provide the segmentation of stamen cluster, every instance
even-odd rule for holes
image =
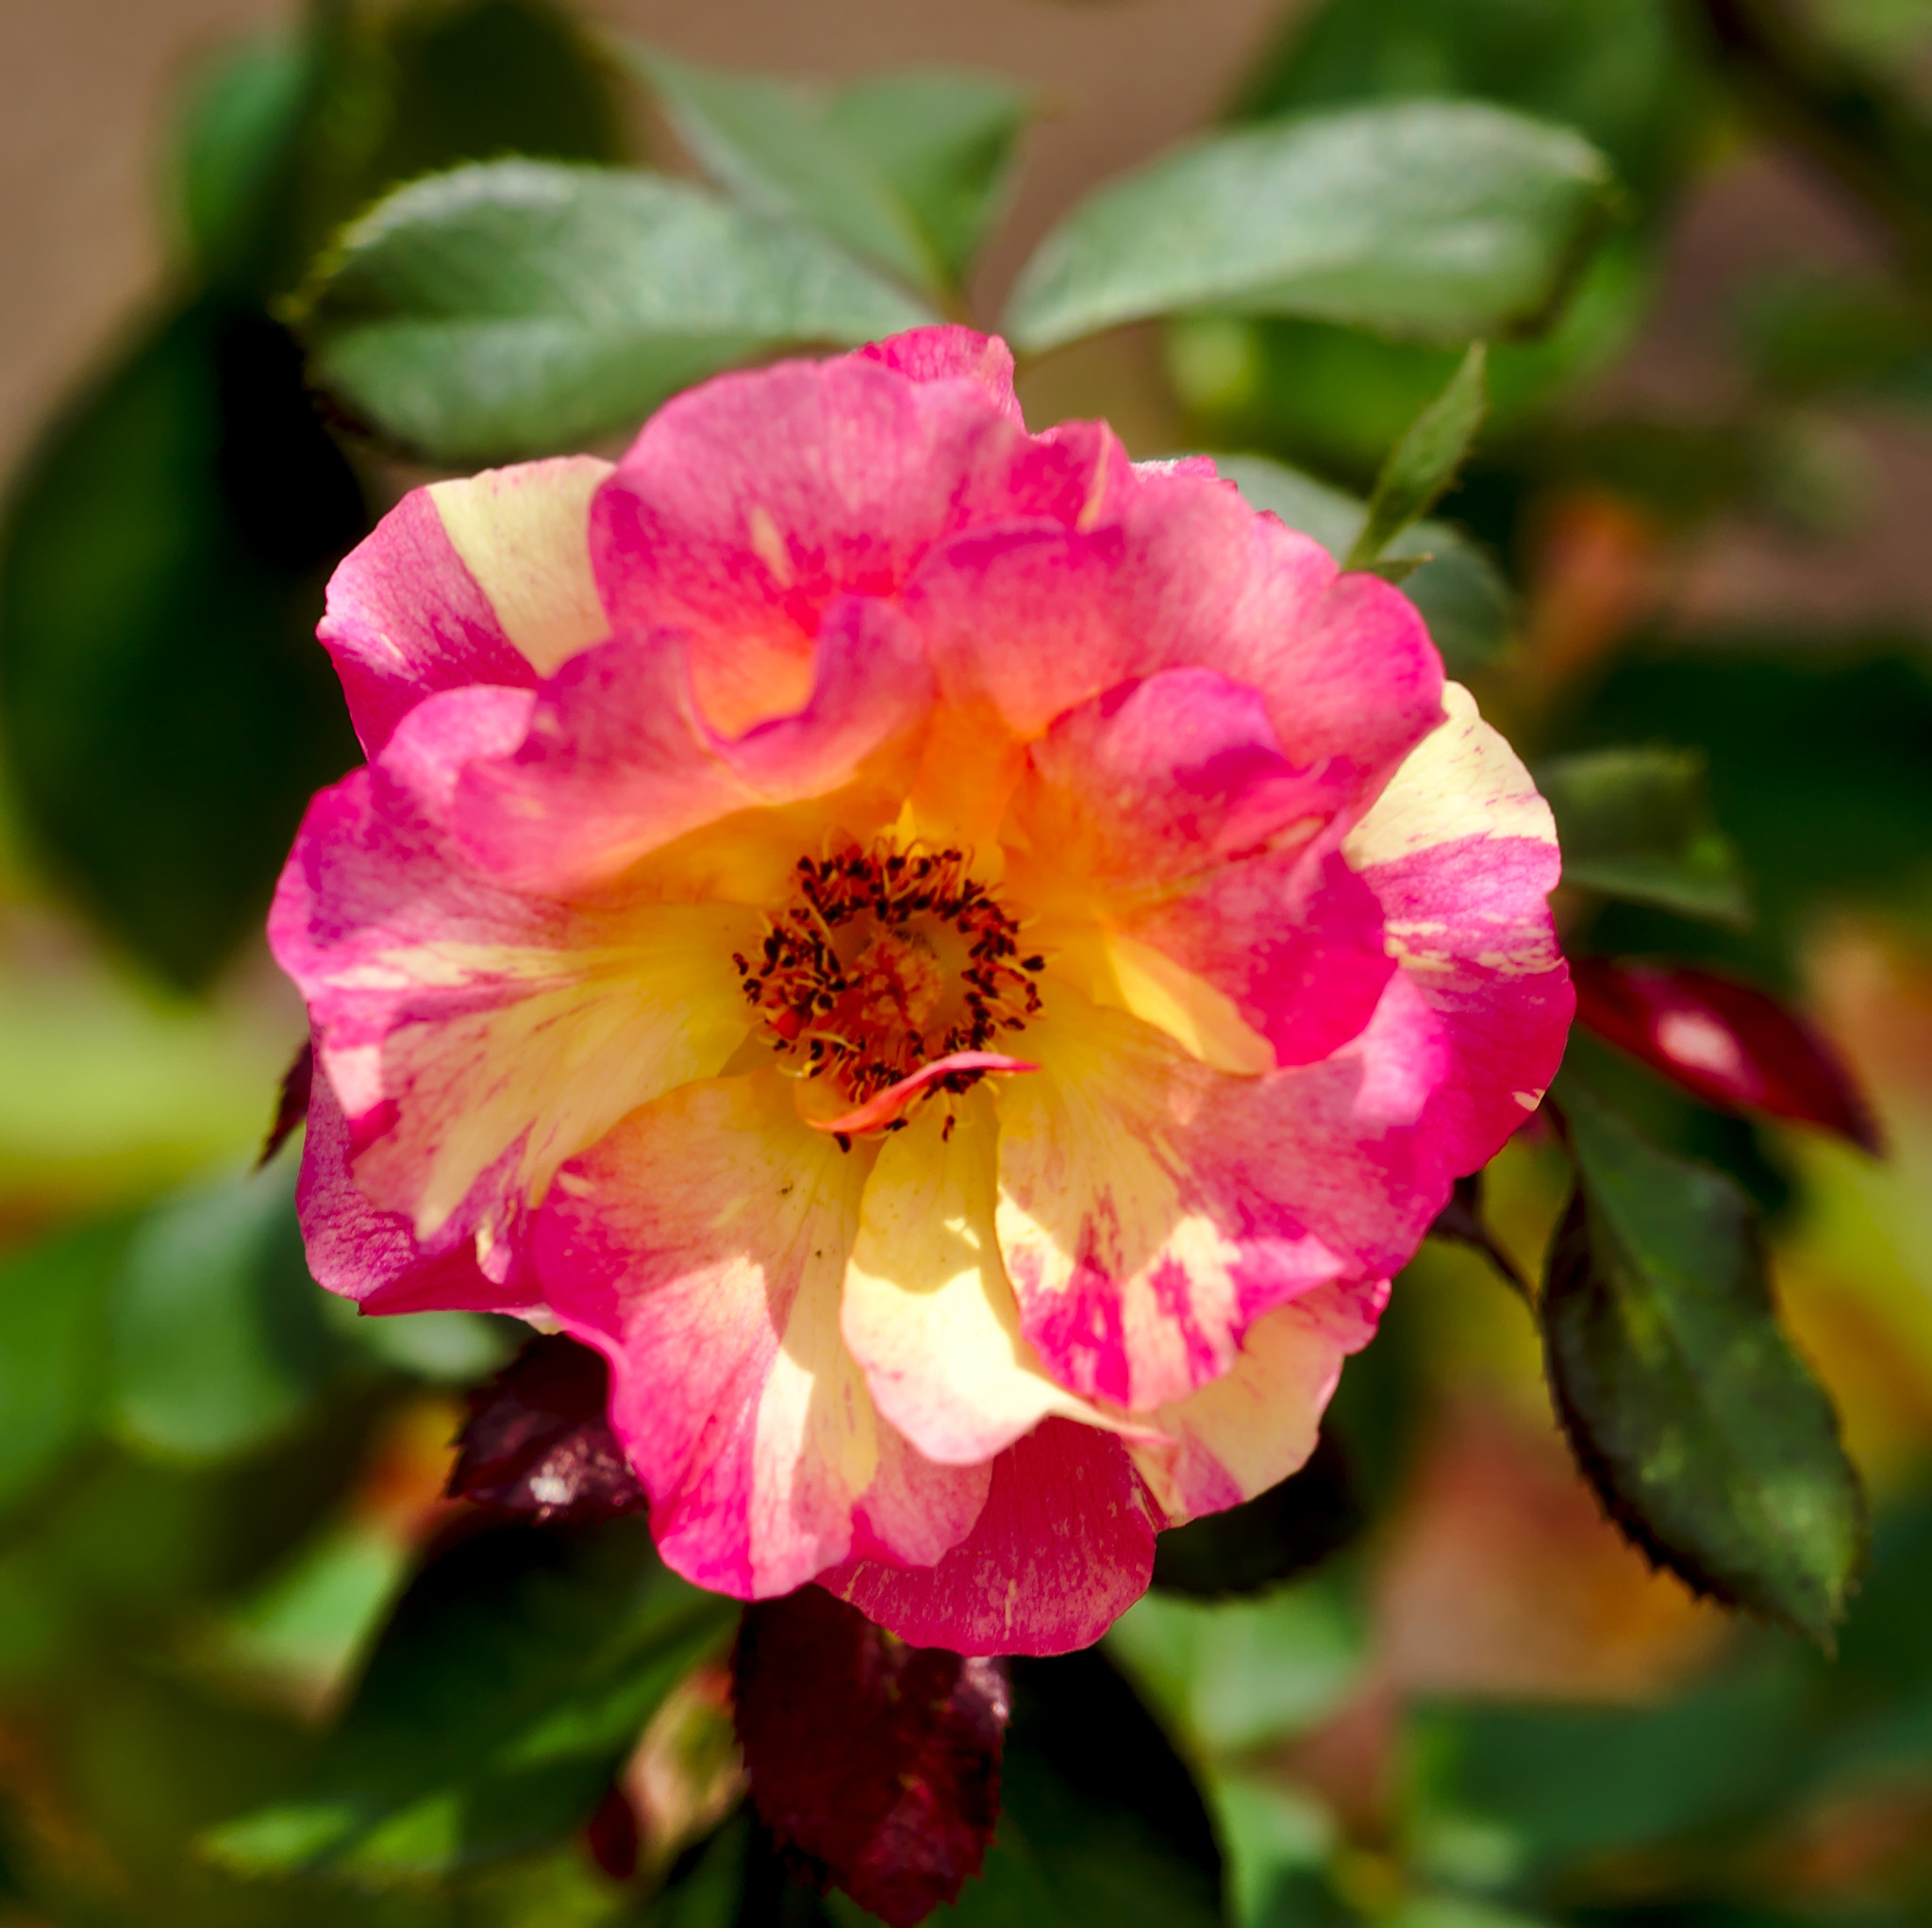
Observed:
[[[989,1049],[1001,1033],[1022,1029],[1041,1005],[1032,975],[1045,968],[1043,956],[1020,956],[1019,926],[982,884],[968,874],[966,856],[957,848],[932,853],[877,845],[797,863],[798,894],[773,919],[757,956],[733,956],[748,1001],[762,1012],[778,1049],[801,1058],[809,1074],[826,1073],[858,1105],[942,1056]],[[963,1069],[935,1081],[932,1089],[965,1090],[984,1073]]]

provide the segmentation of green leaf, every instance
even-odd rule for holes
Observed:
[[[1671,190],[1693,158],[1706,105],[1703,58],[1684,13],[1668,0],[1624,0],[1611,8],[1585,0],[1330,0],[1324,7],[1289,15],[1276,48],[1261,61],[1238,108],[1242,118],[1260,119],[1361,101],[1449,96],[1483,99],[1577,129],[1606,153],[1623,178],[1650,205]]]
[[[1320,114],[1206,139],[1100,191],[1074,210],[1026,264],[1007,312],[1006,331],[1018,348],[1036,353],[1127,322],[1185,310],[1316,317],[1444,342],[1527,331],[1548,323],[1611,210],[1609,169],[1582,138],[1484,105],[1426,102]]]
[[[1655,745],[1583,752],[1549,760],[1536,772],[1538,785],[1556,816],[1565,884],[1718,922],[1743,925],[1752,913],[1734,847],[1711,819],[1706,799],[1706,764],[1703,752]]]
[[[1412,1727],[1414,1853],[1421,1871],[1461,1886],[1495,1888],[1548,1878],[1591,1857],[1647,1849],[1762,1810],[1790,1774],[1807,1736],[1807,1680],[1786,1652],[1757,1653],[1661,1705],[1633,1707],[1484,1704],[1420,1708]]]
[[[637,57],[680,140],[703,170],[752,212],[780,222],[808,222],[839,242],[914,285],[930,288],[944,282],[939,264],[908,208],[866,157],[803,91],[776,79],[695,65],[651,50],[639,50]]]
[[[84,1438],[97,1417],[105,1381],[102,1364],[109,1295],[130,1228],[124,1219],[72,1228],[12,1255],[0,1268],[0,1510],[31,1494]]]
[[[1486,346],[1474,342],[1441,394],[1425,407],[1393,449],[1382,468],[1368,505],[1365,520],[1344,566],[1363,569],[1383,557],[1392,540],[1421,519],[1452,484],[1475,440],[1487,408]]]
[[[508,1529],[460,1542],[425,1570],[400,1603],[338,1728],[328,1737],[304,1790],[294,1798],[221,1826],[206,1843],[218,1861],[242,1871],[325,1870],[371,1884],[425,1877],[561,1840],[587,1820],[652,1713],[700,1656],[726,1636],[737,1604],[689,1587],[660,1565],[643,1521],[625,1519],[592,1530]]]
[[[1864,1552],[1864,1505],[1858,1480],[1842,1449],[1833,1406],[1782,1331],[1772,1299],[1754,1212],[1731,1179],[1657,1150],[1572,1077],[1557,1091],[1576,1162],[1577,1188],[1551,1249],[1541,1309],[1552,1394],[1579,1462],[1609,1513],[1639,1546],[1697,1591],[1761,1613],[1828,1645]]]
[[[363,195],[423,173],[512,153],[527,158],[612,163],[625,152],[616,70],[565,9],[545,0],[416,0],[387,21],[383,49],[392,79],[384,134],[364,172]]]
[[[1002,1769],[1002,1810],[998,1831],[980,1877],[968,1883],[958,1903],[928,1917],[932,1923],[985,1928],[1045,1921],[1079,1928],[1218,1928],[1223,1920],[1221,1859],[1210,1819],[1190,1774],[1150,1714],[1097,1649],[1054,1660],[1013,1660],[1013,1716]]]
[[[150,328],[125,360],[55,425],[21,477],[0,536],[0,727],[26,827],[46,859],[118,939],[151,966],[184,985],[203,982],[258,922],[308,798],[358,756],[331,669],[313,640],[325,568],[366,526],[359,485],[319,424],[303,388],[300,357],[283,331],[249,307],[211,295],[181,307]]]
[[[1492,562],[1471,540],[1447,524],[1430,521],[1415,524],[1390,544],[1396,557],[1417,557],[1420,565],[1400,586],[1422,614],[1452,676],[1466,680],[1515,640],[1516,599]],[[1284,523],[1315,538],[1340,561],[1354,549],[1368,510],[1362,501],[1288,466],[1257,456],[1216,457],[1217,472],[1234,482],[1252,507],[1277,514]]]
[[[264,244],[263,229],[275,220],[291,191],[290,178],[321,68],[315,36],[277,33],[253,38],[223,49],[192,80],[182,104],[174,161],[174,197],[178,224],[197,270],[209,278],[246,277]]]
[[[347,230],[337,258],[304,303],[313,377],[389,438],[435,459],[459,465],[566,447],[631,425],[678,389],[731,364],[795,343],[856,344],[932,319],[927,311],[815,235],[749,215],[693,185],[649,175],[507,159],[460,169],[404,187]]]
[[[951,289],[963,285],[979,248],[1006,206],[1020,137],[1033,113],[1033,93],[998,75],[950,69],[892,74],[852,85],[832,98],[826,119],[893,189],[909,212]]]
[[[242,1176],[185,1195],[153,1212],[135,1231],[124,1257],[112,1311],[108,1405],[117,1432],[149,1452],[187,1460],[212,1461],[245,1453],[291,1428],[341,1362],[342,1349],[326,1323],[323,1295],[308,1275],[293,1205],[294,1163]]]

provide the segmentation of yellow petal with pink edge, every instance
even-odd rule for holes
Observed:
[[[1130,1445],[1133,1459],[1171,1525],[1230,1506],[1271,1488],[1304,1465],[1316,1444],[1319,1422],[1339,1380],[1343,1358],[1369,1343],[1388,1289],[1386,1283],[1367,1286],[1324,1285],[1261,1317],[1249,1328],[1235,1364],[1227,1373],[1148,1417],[1164,1438]]]
[[[991,1094],[981,1086],[949,1101],[932,1100],[881,1147],[866,1189],[844,1286],[843,1331],[881,1412],[929,1458],[948,1465],[984,1462],[1052,1414],[1115,1430],[1123,1423],[1055,1384],[1024,1337],[993,1229],[997,1123]]]

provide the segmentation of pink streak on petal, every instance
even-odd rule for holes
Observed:
[[[902,1114],[907,1105],[931,1084],[954,1072],[971,1071],[1010,1073],[1036,1072],[1040,1067],[1030,1062],[992,1053],[972,1051],[954,1054],[929,1063],[856,1108],[830,1119],[801,1112],[808,1125],[820,1132],[856,1137],[881,1132]]]
[[[1251,1078],[1211,1072],[1138,1019],[1083,1005],[1060,990],[1034,1047],[1045,1073],[1002,1093],[1000,1240],[1026,1334],[1054,1378],[1073,1391],[1143,1412],[1176,1401],[1231,1368],[1243,1332],[1262,1314],[1334,1279],[1388,1276],[1410,1257],[1451,1185],[1441,1146],[1423,1123],[1450,1062],[1441,1023],[1403,975],[1391,975],[1370,1022],[1343,1048],[1318,1063]]]
[[[1372,1017],[1396,964],[1385,950],[1381,904],[1334,850],[1281,857],[1262,856],[1226,867],[1156,906],[1122,919],[1122,929],[1165,954],[1229,996],[1246,1022],[1274,1046],[1279,1066],[1314,1064],[1356,1037]]]
[[[850,1554],[857,1512],[863,1505],[872,1534],[892,1531],[925,1554],[965,1536],[979,1509],[983,1474],[908,1465],[903,1442],[882,1438],[861,1376],[838,1334],[838,1296],[867,1162],[862,1154],[845,1155],[798,1122],[783,1080],[770,1074],[690,1085],[638,1111],[561,1174],[531,1228],[532,1265],[563,1328],[605,1353],[612,1371],[611,1422],[651,1496],[653,1527],[667,1561],[694,1583],[746,1598],[782,1594]]]
[[[1230,1371],[1157,1414],[1163,1440],[1131,1446],[1132,1455],[1170,1525],[1238,1504],[1278,1483],[1303,1465],[1316,1444],[1319,1421],[1341,1377],[1343,1359],[1372,1339],[1390,1288],[1382,1282],[1323,1285],[1255,1321]]]
[[[920,383],[958,380],[974,383],[983,390],[1002,414],[1018,424],[1023,416],[1013,387],[1014,360],[1010,350],[1002,339],[982,335],[966,327],[949,324],[910,330],[858,349],[853,358],[877,363]]]
[[[991,1490],[973,1533],[933,1566],[905,1570],[871,1560],[853,1560],[820,1576],[822,1584],[912,1645],[945,1647],[968,1654],[1066,1653],[1093,1643],[1145,1589],[1152,1571],[1156,1514],[1124,1448],[1112,1437],[1061,1419],[1048,1419],[994,1461]]]

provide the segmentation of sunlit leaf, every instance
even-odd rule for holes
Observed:
[[[788,344],[859,342],[930,320],[928,312],[814,234],[746,214],[694,185],[644,174],[504,159],[429,178],[401,189],[346,232],[332,269],[309,293],[305,319],[314,374],[348,408],[391,439],[442,461],[465,463],[559,448],[632,425],[670,393],[724,367]]]
[[[1579,753],[1545,761],[1536,772],[1538,785],[1555,814],[1566,884],[1715,922],[1740,924],[1751,912],[1734,847],[1711,819],[1706,797],[1706,760],[1699,751],[1649,746]]]
[[[216,1858],[235,1870],[326,1869],[371,1883],[423,1877],[564,1839],[588,1820],[652,1711],[702,1654],[724,1637],[736,1604],[688,1587],[658,1563],[643,1521],[616,1521],[595,1529],[507,1529],[462,1541],[430,1565],[401,1600],[355,1695],[299,1796],[222,1826],[208,1841]]]
[[[1414,524],[1387,546],[1394,557],[1426,557],[1400,586],[1421,612],[1452,676],[1462,679],[1474,673],[1514,640],[1517,615],[1514,596],[1494,565],[1477,545],[1446,523],[1428,521]],[[1318,540],[1341,562],[1354,550],[1368,511],[1363,501],[1284,464],[1256,456],[1216,457],[1217,473],[1235,482],[1247,502]]]
[[[1487,409],[1486,347],[1480,342],[1473,344],[1443,391],[1421,412],[1384,462],[1346,565],[1355,569],[1370,565],[1385,555],[1391,540],[1425,514],[1453,483],[1473,446]]]
[[[825,1877],[894,1928],[910,1928],[979,1871],[999,1811],[999,1765],[1010,1706],[1007,1666],[997,1658],[968,1659],[944,1650],[912,1648],[883,1634],[854,1608],[814,1586],[785,1598],[753,1604],[744,1614],[734,1662],[734,1705],[753,1804],[778,1843],[822,1869]]]
[[[781,221],[807,222],[847,247],[914,285],[932,287],[944,280],[939,263],[906,204],[858,146],[798,88],[770,77],[706,67],[647,49],[637,55],[680,140],[706,172],[753,212]]]
[[[1546,323],[1602,230],[1609,206],[1608,166],[1581,137],[1499,109],[1465,103],[1427,102],[1317,114],[1206,139],[1094,193],[1051,233],[1021,274],[1004,325],[1017,347],[1036,353],[1127,322],[1186,310],[1309,316],[1442,341],[1524,331]]]
[[[1864,1509],[1858,1479],[1844,1454],[1832,1404],[1786,1338],[1771,1296],[1761,1244],[1749,1203],[1726,1176],[1659,1152],[1575,1081],[1566,1077],[1558,1092],[1577,1169],[1577,1188],[1551,1249],[1541,1307],[1552,1395],[1579,1463],[1612,1518],[1640,1547],[1699,1592],[1754,1609],[1828,1643],[1863,1554]]]
[[[1641,963],[1589,957],[1573,963],[1578,1022],[1703,1099],[1723,1108],[1753,1110],[1829,1129],[1872,1152],[1880,1149],[1875,1122],[1851,1072],[1828,1041],[1784,1004],[1754,987],[1692,966]]]
[[[1005,208],[1019,140],[1033,112],[1033,94],[1002,76],[956,69],[894,73],[855,84],[833,96],[826,118],[865,157],[903,200],[950,284],[963,283],[981,244]]]

